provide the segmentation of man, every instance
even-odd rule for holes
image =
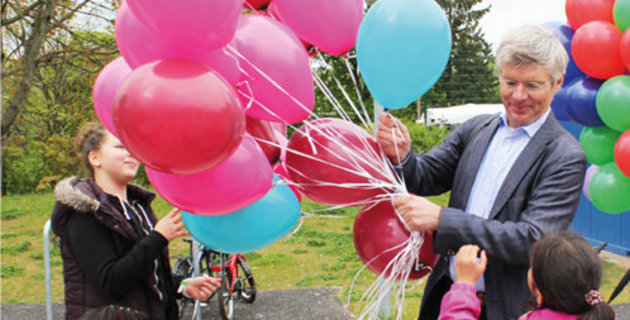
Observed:
[[[561,43],[542,27],[526,26],[509,32],[498,48],[496,62],[500,76],[500,91],[505,110],[499,117],[479,116],[464,123],[445,139],[443,144],[422,155],[413,155],[408,131],[401,122],[387,114],[380,115],[377,140],[396,168],[403,173],[409,194],[395,197],[394,205],[409,228],[417,230],[435,230],[433,246],[435,252],[441,255],[426,285],[419,319],[437,319],[442,297],[454,281],[454,255],[463,244],[476,244],[488,253],[488,267],[476,287],[483,305],[481,319],[513,319],[522,314],[530,295],[527,283],[528,255],[531,247],[543,234],[566,229],[573,218],[578,204],[586,166],[586,158],[579,144],[557,121],[550,109],[553,96],[561,87],[568,57]],[[451,194],[448,207],[441,207],[420,196],[440,194],[450,190]]]

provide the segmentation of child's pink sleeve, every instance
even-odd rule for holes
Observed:
[[[478,319],[481,312],[481,304],[476,295],[475,287],[469,284],[461,283],[454,283],[442,299],[440,314],[438,320],[459,320]]]

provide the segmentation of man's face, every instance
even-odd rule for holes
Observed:
[[[554,94],[561,88],[562,82],[562,78],[554,83],[546,67],[540,64],[532,63],[534,64],[523,65],[516,68],[508,64],[503,65],[500,77],[500,88],[502,101],[507,113],[508,125],[513,128],[529,125],[539,119],[549,108]]]

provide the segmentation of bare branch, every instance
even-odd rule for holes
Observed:
[[[89,0],[85,0],[80,3],[74,6],[74,8],[69,8],[70,10],[68,13],[61,17],[53,20],[55,20],[54,22],[50,24],[49,30],[46,31],[49,32],[53,29],[60,26],[65,21],[74,17],[75,13],[84,6],[91,1]]]
[[[9,4],[15,12],[15,16],[8,18],[4,17],[4,13],[6,13],[6,4],[8,3],[3,3],[2,10],[3,14],[1,24],[2,28],[22,19],[38,6],[42,4],[43,0],[39,0],[34,2],[28,6],[20,9],[16,8]]]

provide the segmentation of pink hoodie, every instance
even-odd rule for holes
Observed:
[[[480,302],[476,295],[475,287],[469,284],[461,283],[454,283],[449,291],[445,295],[442,300],[440,314],[438,320],[463,320],[478,319],[481,312],[481,307]],[[521,316],[518,320],[576,320],[579,316],[566,314],[547,309],[541,309],[529,312]]]

